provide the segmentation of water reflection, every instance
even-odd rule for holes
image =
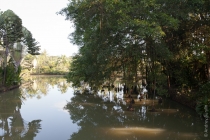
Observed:
[[[19,139],[28,140],[32,140],[39,132],[41,128],[40,122],[42,121],[40,120],[34,120],[30,122],[25,121],[22,117],[20,111],[22,103],[21,91],[18,89],[15,90],[0,94],[0,138],[5,140],[9,140],[14,139],[14,140]]]
[[[0,139],[3,140],[15,140],[19,139],[23,140],[46,139],[56,140],[61,138],[62,139],[68,138],[70,130],[75,132],[76,127],[71,124],[71,120],[69,120],[69,116],[67,112],[62,108],[66,105],[66,100],[70,99],[71,95],[70,84],[66,82],[64,78],[57,76],[33,76],[28,80],[32,82],[21,85],[20,89],[16,89],[11,91],[0,94]],[[62,135],[57,136],[56,132]],[[62,118],[62,122],[61,122],[59,118]],[[69,129],[71,126],[73,129]],[[68,92],[68,94],[64,94]]]
[[[56,86],[61,93],[66,93],[68,88],[70,87],[70,84],[66,82],[66,80],[60,76],[31,76],[30,79],[31,82],[29,84],[25,84],[21,86],[22,92],[22,94],[28,97],[37,97],[39,100],[41,97],[41,95],[47,95],[49,92],[50,88],[54,88]]]
[[[134,111],[127,111],[128,104],[127,99],[123,97],[122,93],[117,93],[114,91],[109,92],[107,91],[97,93],[99,94],[74,95],[73,89],[63,78],[48,76],[31,77],[32,84],[25,85],[20,88],[0,95],[0,139],[8,140],[12,139],[39,140],[46,139],[55,140],[62,139],[81,140],[85,139],[90,140],[96,139],[105,140],[139,139],[150,140],[156,139],[157,140],[169,139],[184,140],[192,139],[203,140],[204,125],[204,121],[199,119],[193,111],[178,104],[164,99],[162,104],[158,104],[158,100],[139,100],[135,97]],[[157,112],[149,112],[153,104],[154,104]]]
[[[99,92],[98,95],[83,95],[79,94],[74,96],[71,100],[64,108],[68,111],[73,122],[80,126],[80,130],[76,133],[73,133],[70,138],[72,140],[91,139],[96,139],[107,140],[112,139],[116,140],[127,139],[161,140],[166,139],[188,140],[195,139],[204,139],[203,134],[203,121],[191,110],[175,103],[172,101],[164,100],[164,104],[158,104],[158,100],[153,101],[149,99],[140,101],[135,99],[136,103],[134,105],[135,111],[127,111],[128,104],[126,103],[125,98],[119,98],[119,94],[111,92],[107,93],[103,93]],[[153,105],[155,105],[156,111],[154,112],[149,112]]]

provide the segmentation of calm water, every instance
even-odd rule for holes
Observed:
[[[45,77],[33,77],[31,80],[35,82],[29,86],[23,86],[19,89],[0,94],[0,136],[1,140],[84,140],[166,140],[206,140],[210,139],[210,136],[206,138],[204,136],[204,129],[205,131],[204,121],[192,110],[188,108],[171,101],[164,99],[162,104],[158,104],[158,101],[148,100],[137,101],[134,105],[135,111],[127,111],[127,107],[126,100],[117,100],[115,92],[93,95],[74,95],[73,90],[70,85],[65,82],[65,79],[57,77]],[[157,112],[150,112],[151,107],[154,103]],[[208,133],[210,135],[209,130]]]

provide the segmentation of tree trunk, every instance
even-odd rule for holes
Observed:
[[[206,57],[207,61],[207,78],[209,82],[210,80],[210,52],[207,52],[206,55],[207,59]]]
[[[7,69],[6,71],[7,67],[7,63],[8,51],[8,45],[6,44],[5,52],[4,65],[4,73],[3,86],[5,86],[6,82],[6,73]]]
[[[208,62],[207,67],[207,71],[208,73],[207,72],[208,80],[209,82],[210,80],[210,64]]]

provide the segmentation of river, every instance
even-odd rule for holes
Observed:
[[[148,99],[139,101],[135,98],[134,111],[127,111],[127,107],[128,105],[125,98],[116,98],[115,90],[110,93],[96,94],[95,95],[89,94],[84,95],[74,94],[74,91],[70,84],[66,82],[64,78],[56,76],[34,76],[30,79],[33,83],[27,86],[21,86],[20,88],[0,94],[0,138],[4,140],[73,140],[152,140],[205,140],[210,139],[207,135],[210,134],[208,129],[204,126],[205,120],[201,118],[191,109],[168,99],[163,99],[163,103],[159,104],[157,100]],[[156,112],[150,112],[151,106],[155,105]]]

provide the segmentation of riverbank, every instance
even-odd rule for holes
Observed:
[[[11,86],[6,87],[2,86],[0,88],[0,93],[1,93],[12,90],[16,88],[19,88],[21,86],[19,85],[13,85]]]
[[[192,97],[194,96],[188,96],[185,94],[177,94],[177,90],[175,89],[170,89],[169,92],[169,96],[170,94],[169,98],[174,101],[176,101],[176,102],[184,105],[194,110],[195,110],[196,106],[196,102],[195,98]]]

